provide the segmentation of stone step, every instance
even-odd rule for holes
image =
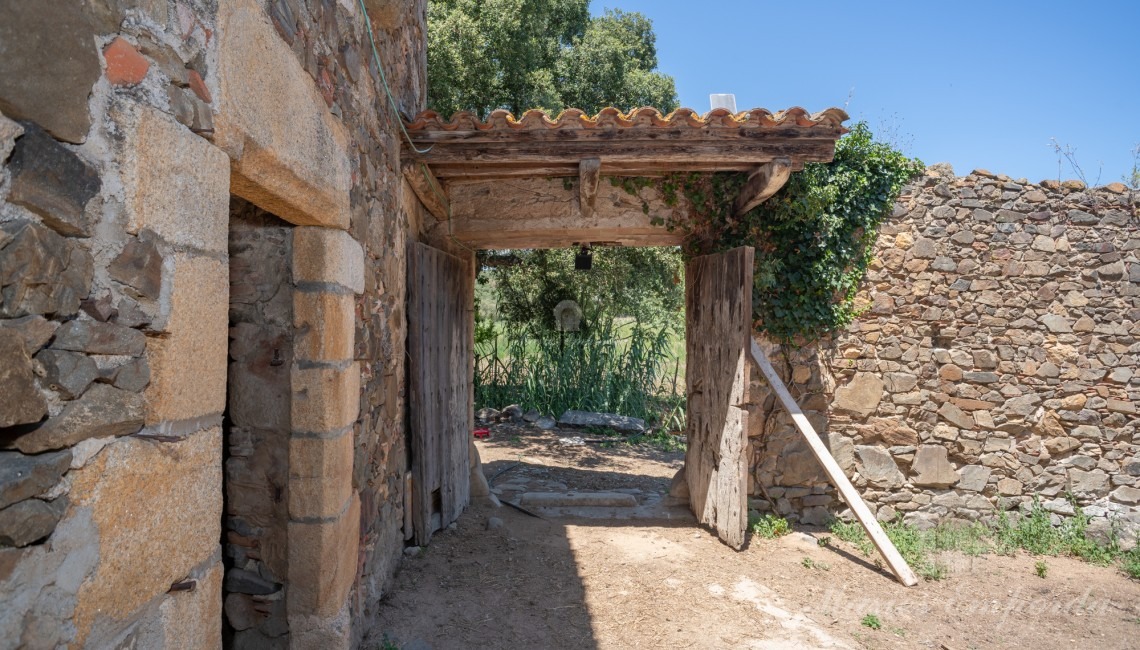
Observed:
[[[568,492],[564,493],[550,492],[528,492],[521,495],[519,502],[522,507],[542,507],[547,508],[570,507],[637,507],[637,501],[633,494],[613,492]]]

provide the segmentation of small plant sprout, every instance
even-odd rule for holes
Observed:
[[[805,557],[801,559],[801,564],[806,568],[811,569],[815,567],[815,563],[810,557]]]
[[[881,630],[882,624],[879,618],[874,614],[866,614],[861,621],[862,626],[875,630]]]
[[[790,524],[785,518],[770,514],[767,514],[759,517],[750,518],[750,529],[753,535],[766,539],[774,539],[789,534],[791,531]]]
[[[1035,572],[1037,576],[1043,579],[1046,578],[1049,568],[1047,562],[1040,560],[1035,563]]]
[[[827,536],[823,536],[818,539],[817,542],[820,547],[830,547],[831,543],[831,537]]]

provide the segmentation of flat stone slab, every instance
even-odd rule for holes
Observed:
[[[562,414],[558,421],[558,425],[574,427],[604,427],[623,432],[641,433],[646,430],[646,423],[642,419],[614,414],[568,410]]]
[[[520,496],[520,506],[528,507],[637,507],[637,499],[631,494],[613,492],[570,492],[566,493],[546,492],[527,492]]]

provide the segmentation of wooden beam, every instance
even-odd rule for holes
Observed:
[[[425,208],[440,221],[447,221],[450,217],[450,207],[447,192],[424,163],[410,160],[406,160],[402,166],[403,175]]]
[[[692,165],[732,165],[745,163],[754,165],[785,157],[797,162],[828,162],[834,157],[834,140],[827,138],[788,138],[754,141],[745,139],[705,141],[639,141],[617,140],[607,141],[568,139],[559,141],[485,142],[436,142],[427,153],[418,154],[407,149],[403,152],[405,161],[414,160],[432,165],[473,166],[509,165],[516,167],[525,165],[556,166],[585,158],[600,157],[609,165],[630,165],[653,166],[664,164],[681,167]]]
[[[584,220],[592,219],[594,215],[600,175],[601,162],[600,158],[585,158],[579,162],[579,199],[581,214]]]
[[[900,582],[906,586],[915,586],[919,580],[893,544],[820,438],[787,389],[756,341],[751,340],[751,356],[763,373],[784,407],[789,413],[817,459],[876,547]]]
[[[792,163],[789,158],[783,157],[774,160],[756,169],[751,175],[741,190],[734,203],[733,210],[735,216],[740,216],[764,202],[782,188],[790,177],[792,169]]]

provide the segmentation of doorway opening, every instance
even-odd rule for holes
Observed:
[[[229,237],[230,284],[227,400],[223,423],[224,484],[223,545],[225,565],[223,635],[224,647],[286,647],[289,629],[286,607],[286,591],[289,578],[288,529],[289,452],[291,395],[290,372],[293,360],[293,283],[291,270],[293,226],[242,198],[231,197]]]

